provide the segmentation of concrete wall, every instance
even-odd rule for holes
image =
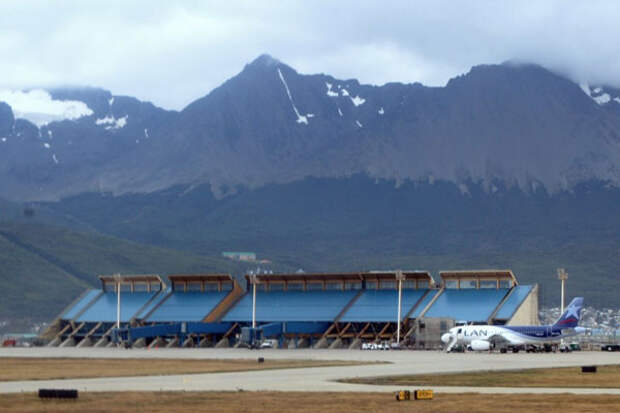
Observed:
[[[505,325],[540,325],[538,314],[539,290],[538,284],[535,284],[530,293],[517,310],[513,316]]]
[[[415,321],[416,325],[413,335],[415,339],[415,343],[414,348],[419,349],[441,349],[443,344],[441,341],[441,335],[446,332],[455,325],[455,321],[448,318],[424,318]]]

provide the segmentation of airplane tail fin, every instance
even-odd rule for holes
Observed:
[[[560,317],[553,326],[563,328],[572,328],[577,327],[580,319],[584,301],[583,297],[575,297],[571,302]]]

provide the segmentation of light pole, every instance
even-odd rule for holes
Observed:
[[[252,315],[252,328],[256,328],[256,293],[257,289],[258,279],[256,274],[252,274],[250,277],[250,281],[253,287],[253,294]]]
[[[564,300],[565,292],[565,282],[568,278],[568,274],[566,272],[563,268],[558,268],[557,271],[557,278],[562,281],[561,282],[561,303],[560,316],[562,316],[564,312],[564,308],[565,298]],[[562,347],[564,345],[564,341],[562,338],[560,342]]]
[[[117,273],[114,277],[116,281],[117,297],[117,319],[116,328],[118,329],[120,328],[121,308],[121,275]]]
[[[561,282],[561,309],[560,313],[562,314],[564,313],[565,293],[565,282],[568,278],[568,274],[566,272],[563,268],[558,268],[557,271],[557,278],[562,281]]]
[[[401,313],[402,291],[402,280],[404,279],[404,275],[402,271],[403,270],[397,270],[396,273],[396,278],[398,281],[398,308],[397,312],[398,316],[397,323],[397,343],[399,346],[400,342],[401,319]]]

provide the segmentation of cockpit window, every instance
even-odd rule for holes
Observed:
[[[462,333],[462,328],[459,328],[457,332],[458,334]]]

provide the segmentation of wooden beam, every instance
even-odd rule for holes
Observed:
[[[337,323],[333,323],[326,331],[322,336],[322,338],[328,337],[327,336],[331,333],[333,329],[337,328]]]
[[[362,329],[358,334],[356,338],[360,338],[363,334],[365,334],[369,327],[370,327],[371,323],[366,323],[364,327]]]
[[[351,322],[347,323],[349,324],[346,324],[344,328],[339,332],[339,336],[341,336],[347,332],[347,331],[351,326]]]
[[[226,338],[230,336],[235,330],[238,327],[238,323],[234,323],[232,327],[225,333],[224,338]]]
[[[379,332],[378,336],[382,336],[387,330],[390,326],[390,323],[386,323],[382,330]]]

